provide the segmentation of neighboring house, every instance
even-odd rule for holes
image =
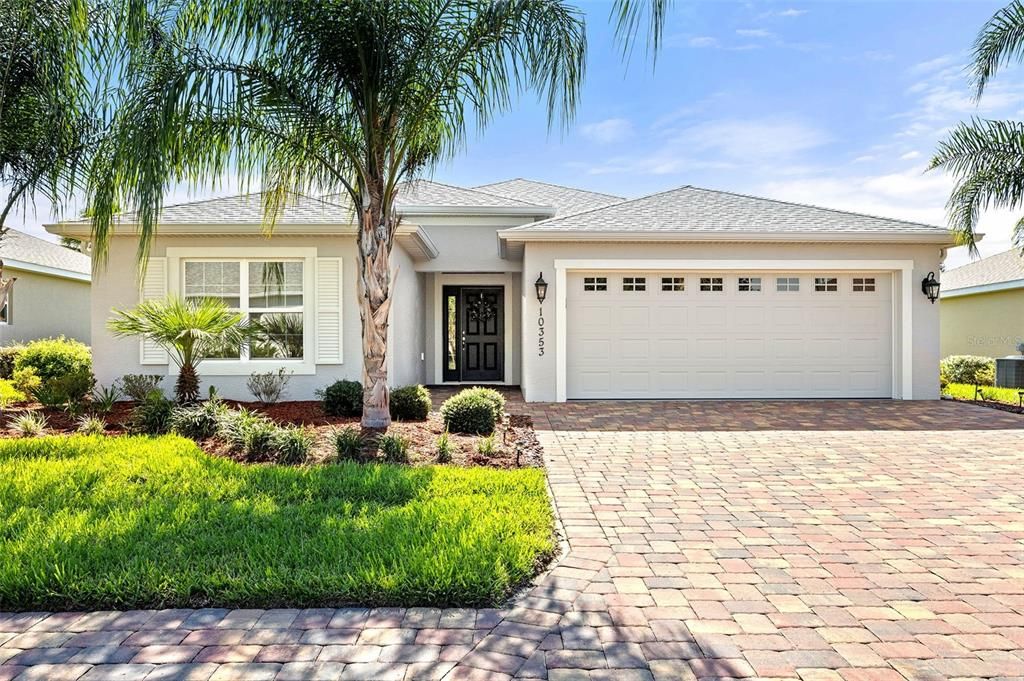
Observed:
[[[90,304],[90,258],[82,253],[10,228],[0,239],[0,259],[3,263],[3,277],[17,279],[8,297],[7,305],[0,308],[0,345],[63,335],[89,344],[92,323]]]
[[[942,274],[941,313],[941,357],[966,354],[1000,357],[1017,354],[1016,345],[1024,341],[1024,258],[1019,250],[1009,250],[950,270]]]
[[[489,383],[519,385],[529,401],[599,398],[752,398],[853,397],[938,398],[939,310],[922,294],[921,280],[938,267],[952,239],[944,228],[685,186],[634,200],[519,179],[470,189],[423,181],[402,187],[397,204],[402,217],[392,261],[396,272],[389,355],[391,384]],[[165,207],[144,281],[135,282],[137,238],[130,214],[115,226],[107,267],[97,271],[93,287],[93,343],[97,376],[105,383],[125,373],[174,372],[160,349],[110,335],[104,328],[112,310],[171,293],[214,297],[277,328],[275,342],[234,349],[231,357],[206,360],[199,370],[222,394],[243,399],[247,374],[287,367],[292,370],[291,399],[312,398],[314,390],[340,378],[360,379],[362,366],[355,227],[342,197],[297,197],[278,219],[273,238],[263,237],[261,197],[249,195]],[[87,239],[90,225],[80,221],[47,226],[53,233]],[[541,275],[548,286],[541,306],[536,285]]]

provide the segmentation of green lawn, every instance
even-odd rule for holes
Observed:
[[[0,609],[122,609],[155,607],[218,606],[442,605],[485,606],[498,604],[554,553],[553,518],[541,469],[505,471],[484,468],[410,467],[345,463],[303,468],[245,465],[205,454],[191,441],[174,436],[109,438],[76,436],[0,441]]]
[[[1019,390],[1015,388],[1000,388],[989,386],[982,386],[982,399],[1001,402],[1017,406],[1020,404],[1020,399],[1018,394]],[[951,383],[944,388],[943,394],[957,399],[972,400],[975,398],[975,386],[968,384],[959,384]]]

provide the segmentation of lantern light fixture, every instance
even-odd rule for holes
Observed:
[[[939,296],[940,282],[936,280],[934,272],[929,272],[927,276],[922,281],[922,290],[933,305]]]
[[[535,283],[536,295],[539,303],[542,305],[546,298],[548,285],[543,277],[543,273],[540,273]]]

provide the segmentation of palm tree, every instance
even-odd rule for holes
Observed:
[[[358,275],[363,347],[364,427],[379,428],[390,425],[386,361],[388,318],[393,296],[390,256],[399,219],[394,209],[397,187],[459,151],[471,127],[481,128],[510,107],[518,95],[533,91],[546,102],[550,124],[569,124],[577,107],[587,52],[582,12],[558,0],[170,0],[137,26],[130,56],[118,70],[124,83],[111,134],[97,156],[90,193],[96,256],[105,258],[115,204],[137,206],[140,239],[139,258],[144,263],[154,234],[164,190],[172,182],[211,183],[230,170],[244,181],[262,182],[268,232],[292,193],[345,193],[351,202],[358,243]],[[615,11],[618,32],[626,45],[646,25],[656,46],[667,1],[618,0]]]
[[[0,0],[0,188],[0,239],[6,231],[6,220],[14,209],[41,195],[57,206],[80,185],[80,168],[93,137],[94,125],[85,102],[86,82],[82,63],[83,47],[91,25],[88,3],[84,0]],[[0,309],[5,304],[14,280],[2,278],[3,265],[0,261]]]
[[[930,164],[930,169],[944,168],[956,176],[956,183],[947,204],[951,227],[960,240],[976,255],[975,232],[980,213],[989,208],[1004,208],[1017,209],[1024,205],[1024,122],[1012,120],[991,120],[975,118],[956,126],[940,144]],[[980,101],[987,85],[1001,67],[1021,59],[1024,54],[1024,2],[1016,0],[1000,10],[985,24],[974,43],[970,75],[975,97]],[[1024,216],[1017,222],[1014,232],[1015,245],[1024,249]]]
[[[175,388],[176,399],[182,403],[195,402],[199,396],[199,379],[196,368],[203,359],[220,354],[225,347],[237,347],[246,340],[247,333],[242,324],[243,314],[231,311],[221,300],[206,298],[195,300],[172,296],[162,300],[144,301],[131,310],[113,310],[115,315],[108,323],[108,328],[117,336],[139,336],[162,347],[180,369]]]

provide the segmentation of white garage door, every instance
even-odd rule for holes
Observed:
[[[892,283],[890,273],[784,273],[640,272],[572,272],[568,273],[566,365],[567,397],[571,399],[627,398],[725,398],[892,397]]]

